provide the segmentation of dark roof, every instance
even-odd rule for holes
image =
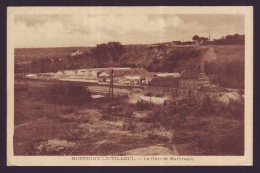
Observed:
[[[114,76],[122,76],[130,69],[114,69],[113,72],[114,72]],[[101,71],[104,72],[108,74],[109,75],[111,75],[112,71],[112,69],[105,69]]]
[[[148,77],[157,77],[156,73],[154,72],[149,72],[145,75]]]
[[[178,78],[174,78],[170,77],[172,78],[164,77],[156,77],[158,78],[154,78],[149,82],[148,86],[164,87],[173,87],[177,88],[178,86]]]
[[[114,76],[124,76],[125,74],[126,73],[130,70],[128,69],[121,69],[117,70],[114,70]],[[110,72],[110,74],[111,74],[111,73]]]
[[[151,72],[149,72],[143,68],[136,68],[132,69],[126,72],[125,75],[135,76],[136,75],[140,75],[141,78],[145,79],[147,77],[154,77],[155,75],[155,73]]]
[[[180,78],[183,79],[198,79],[198,77],[200,73],[200,71],[198,70],[187,69],[181,74]]]
[[[227,90],[223,87],[216,85],[210,85],[208,86],[201,86],[199,90],[199,91],[208,92],[222,92]]]

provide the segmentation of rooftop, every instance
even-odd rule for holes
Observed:
[[[186,69],[185,71],[181,73],[180,78],[183,79],[198,79],[198,77],[200,73],[200,71],[199,70],[191,69]]]
[[[177,88],[178,86],[178,78],[166,77],[156,77],[158,78],[153,78],[148,85],[149,86],[165,87],[173,87]]]

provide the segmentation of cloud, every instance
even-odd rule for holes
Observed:
[[[15,35],[15,47],[52,47],[75,46],[94,46],[100,43],[105,43],[111,41],[119,41],[124,44],[149,43],[164,42],[174,40],[189,40],[196,34],[203,36],[207,36],[211,34],[217,37],[223,36],[227,33],[235,34],[233,32],[238,32],[243,33],[243,17],[222,16],[214,15],[210,16],[200,15],[180,15],[166,14],[162,15],[146,14],[133,14],[129,15],[92,15],[70,15],[66,14],[42,15],[17,15],[15,18],[15,26],[16,30]]]
[[[190,23],[190,31],[194,30],[193,31],[193,35],[194,34],[205,36],[210,35],[214,38],[219,38],[226,35],[238,33],[240,34],[244,34],[244,16],[239,14],[234,14],[236,15],[230,14],[202,14],[204,15],[197,14],[193,15],[189,14],[181,14],[183,15],[178,15],[176,16],[181,16],[182,20],[186,23]],[[204,27],[197,31],[197,27],[192,27],[196,25],[197,24]]]

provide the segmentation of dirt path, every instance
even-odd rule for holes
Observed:
[[[178,156],[179,156],[179,153],[176,148],[174,144],[172,144],[171,147],[171,149],[173,153],[173,155]]]
[[[173,144],[171,144],[169,143],[173,143],[171,141],[165,144],[157,144],[157,146],[165,146],[165,145],[170,144],[170,145],[171,146],[167,147],[172,153],[173,155],[178,156],[180,155],[175,145]]]
[[[212,47],[210,47],[207,52],[206,52],[202,58],[202,61],[207,62],[205,61],[209,62],[214,60],[217,59],[217,54],[215,53],[215,49]]]
[[[13,127],[15,128],[27,125],[34,122],[47,118],[47,116],[42,118],[41,118],[31,121],[30,121],[26,123],[15,126]]]
[[[75,147],[75,148],[72,149],[69,155],[70,157],[76,149],[80,146],[85,139],[84,137]]]

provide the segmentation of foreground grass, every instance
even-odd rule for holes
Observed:
[[[102,109],[108,105],[110,105],[108,100],[95,101],[82,105],[67,105],[50,103],[42,98],[40,92],[44,89],[30,87],[29,90],[15,92],[15,123],[14,140],[14,151],[15,155],[96,155],[119,154],[124,151],[141,147],[145,147],[151,144],[149,140],[141,136],[135,135],[128,129],[125,128],[130,123],[130,119],[124,119],[124,121],[119,117],[117,117],[113,120],[106,120],[102,114]],[[20,126],[20,125],[32,121],[34,122]],[[45,119],[37,120],[42,117],[46,117]],[[118,121],[122,122],[118,126]]]
[[[190,117],[185,123],[175,130],[173,142],[174,142],[177,148],[182,155],[244,155],[244,130],[243,122],[239,120],[232,119],[220,117]]]
[[[47,118],[14,128],[14,151],[16,155],[116,155],[120,155],[124,152],[129,150],[156,145],[162,146],[171,150],[173,145],[176,147],[180,155],[244,155],[244,122],[243,117],[238,118],[235,116],[227,114],[196,115],[185,112],[180,116],[181,109],[173,114],[169,113],[170,106],[148,105],[144,103],[133,104],[129,104],[121,98],[114,99],[106,98],[98,100],[92,100],[83,105],[74,105],[54,104],[42,99],[41,94],[47,94],[43,92],[44,88],[34,88],[30,87],[29,90],[23,91],[15,92],[15,126],[44,117]]]

